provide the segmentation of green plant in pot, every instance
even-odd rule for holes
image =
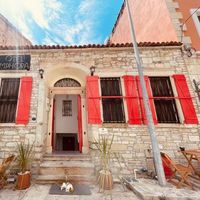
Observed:
[[[98,151],[100,155],[101,165],[102,168],[99,172],[98,182],[99,184],[99,189],[107,190],[111,190],[113,186],[113,181],[112,174],[110,170],[110,162],[111,156],[112,154],[111,149],[113,142],[113,140],[114,136],[112,136],[111,140],[110,140],[104,136],[100,136],[99,139],[94,141],[94,143],[93,143],[96,148],[93,149],[99,150]]]
[[[30,182],[31,176],[30,169],[30,165],[32,161],[33,157],[33,144],[28,143],[26,144],[21,142],[17,144],[17,157],[16,159],[19,170],[17,181],[17,189],[21,189],[19,190],[25,189],[29,187],[30,187]]]

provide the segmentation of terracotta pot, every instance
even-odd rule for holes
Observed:
[[[99,176],[98,181],[100,189],[107,190],[111,190],[113,187],[113,182],[112,173],[109,171],[105,170],[101,170],[99,173]]]
[[[18,176],[17,185],[17,189],[21,190],[29,188],[30,186],[31,173],[29,172],[25,172],[27,173],[21,174],[19,172]]]

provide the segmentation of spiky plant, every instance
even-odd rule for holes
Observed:
[[[94,144],[97,150],[99,151],[100,155],[101,162],[102,166],[105,171],[109,170],[109,166],[111,155],[111,149],[113,142],[114,137],[113,135],[110,141],[107,137],[103,136],[100,136],[98,140],[95,140],[93,144]]]
[[[17,153],[18,151],[17,160],[17,164],[22,174],[23,173],[24,173],[29,169],[29,165],[32,160],[33,156],[33,150],[34,144],[27,143],[27,144],[21,142],[17,144]]]
[[[163,195],[158,197],[159,199],[160,200],[167,200],[166,196]]]

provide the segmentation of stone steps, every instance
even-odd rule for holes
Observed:
[[[65,176],[61,175],[40,175],[35,178],[35,183],[40,184],[46,184],[59,183],[66,182],[66,180]],[[91,184],[95,184],[96,180],[96,177],[92,176],[80,175],[72,175],[68,176],[67,182],[68,181],[69,181],[73,183],[83,183],[87,184],[87,183]]]
[[[94,166],[91,161],[91,159],[89,155],[84,155],[80,154],[76,155],[57,155],[53,154],[51,155],[49,154],[44,156],[43,161],[40,165],[39,173],[37,177],[35,179],[36,183],[46,184],[50,183],[54,183],[66,181],[66,174],[68,180],[73,182],[86,183],[90,183],[88,182],[94,183],[96,179],[95,176],[95,171]]]
[[[75,155],[77,154],[73,155],[56,155],[46,154],[43,159],[45,161],[69,161],[73,160],[76,161],[91,161],[91,160],[90,156],[86,155],[79,155],[81,154]]]

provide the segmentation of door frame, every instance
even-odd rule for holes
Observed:
[[[54,132],[53,130],[54,124],[53,126],[54,110],[54,99],[55,95],[80,95],[81,99],[81,115],[82,123],[81,121],[82,129],[81,137],[82,141],[82,149],[88,149],[88,141],[86,133],[87,125],[87,121],[85,118],[86,114],[85,105],[86,100],[85,93],[85,87],[50,87],[49,90],[49,105],[50,103],[48,126],[48,132],[46,142],[46,153],[52,153],[53,148],[52,147],[53,142],[52,140]],[[87,153],[89,153],[85,151],[85,152],[82,151],[82,153]]]

